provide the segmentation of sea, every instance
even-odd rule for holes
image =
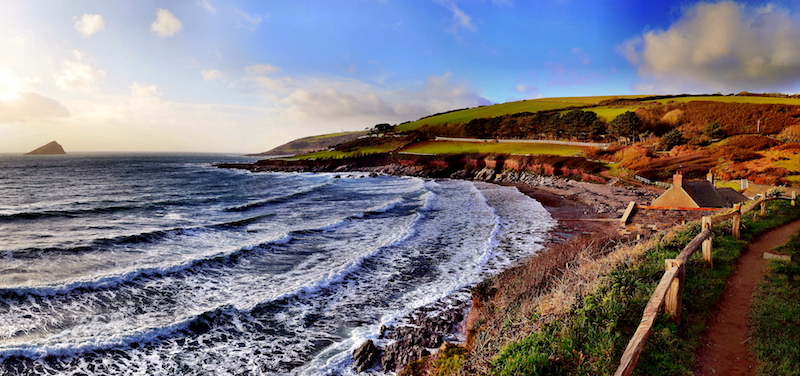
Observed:
[[[214,167],[216,163],[251,162],[256,158],[221,154],[139,154],[79,153],[53,156],[0,155],[0,375],[353,375],[352,351],[368,339],[379,341],[382,326],[397,325],[414,309],[446,300],[541,249],[555,222],[541,204],[513,188],[467,181],[387,176],[372,177],[364,173],[258,173]]]

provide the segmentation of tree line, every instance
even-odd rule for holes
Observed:
[[[554,111],[526,112],[496,117],[473,119],[463,124],[443,124],[422,126],[418,130],[423,133],[432,136],[461,137],[488,139],[538,139],[545,138],[568,139],[599,141],[610,138],[634,140],[644,129],[645,124],[635,113],[630,111],[626,112],[607,123],[594,112],[575,109],[565,112]]]

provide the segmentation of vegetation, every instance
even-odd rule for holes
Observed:
[[[339,144],[357,139],[358,137],[366,135],[366,131],[358,132],[346,132],[306,137],[292,141],[265,152],[256,155],[271,155],[275,156],[282,155],[294,155],[308,153],[327,149]]]
[[[466,123],[473,119],[482,118],[498,117],[506,115],[527,112],[534,113],[534,112],[563,109],[571,107],[579,107],[596,104],[602,101],[618,98],[633,99],[644,97],[640,95],[633,95],[629,96],[608,96],[586,97],[566,97],[546,98],[505,103],[488,106],[484,106],[439,114],[423,118],[419,120],[398,125],[397,131],[407,131],[414,130],[425,125],[434,125]]]
[[[569,156],[578,155],[582,153],[583,147],[552,144],[514,143],[479,142],[443,141],[425,141],[414,144],[400,150],[399,152],[425,154],[459,154],[482,153],[496,153],[529,155],[546,154],[550,155]]]
[[[664,259],[675,257],[680,251],[700,230],[699,224],[693,223],[652,243],[639,259],[623,263],[603,277],[591,292],[578,299],[570,311],[549,322],[514,303],[515,299],[505,298],[509,305],[492,308],[494,312],[506,312],[501,317],[508,325],[493,337],[503,343],[491,361],[490,373],[497,375],[606,375],[614,373],[623,351],[640,320],[643,309],[664,271]],[[720,226],[715,227],[714,268],[708,268],[697,256],[689,261],[683,298],[684,309],[682,321],[676,325],[663,317],[658,319],[635,371],[638,375],[690,375],[694,366],[693,354],[701,346],[700,337],[712,305],[719,299],[737,258],[750,239],[768,229],[800,217],[800,209],[790,207],[787,202],[770,203],[767,216],[753,221],[751,215],[743,218],[742,240],[734,240],[726,235],[727,230]],[[522,294],[516,299],[531,299],[529,293],[542,287],[514,287]],[[472,356],[484,358],[492,355],[469,353],[465,365],[478,363]],[[481,349],[490,349],[498,346],[481,343]],[[520,337],[518,332],[527,327],[529,333]],[[480,337],[482,332],[470,333]],[[487,314],[484,320],[493,320]],[[482,322],[481,327],[492,326]]]
[[[770,263],[765,279],[759,286],[755,295],[751,316],[753,332],[753,341],[752,346],[761,366],[759,370],[759,375],[800,375],[800,347],[796,344],[800,343],[800,294],[800,231],[786,245],[776,248],[775,252],[791,256],[791,261],[774,261]]]
[[[710,170],[721,180],[746,179],[761,184],[800,184],[800,147],[796,147],[800,135],[800,98],[786,95],[741,93],[736,96],[707,95],[703,96],[650,96],[550,98],[515,102],[446,112],[396,126],[385,123],[378,124],[368,132],[329,135],[300,139],[269,152],[270,155],[302,154],[297,158],[339,158],[400,150],[416,153],[482,153],[575,155],[580,152],[577,148],[557,147],[547,151],[541,146],[513,144],[436,143],[426,142],[416,145],[394,139],[396,135],[417,132],[414,143],[436,136],[487,139],[547,139],[615,143],[609,150],[584,150],[586,157],[619,163],[619,167],[652,180],[667,181],[679,169],[690,179],[704,177]],[[353,144],[353,139],[367,134],[392,140]]]

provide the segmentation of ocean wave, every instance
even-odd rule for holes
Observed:
[[[73,218],[83,216],[89,214],[104,214],[121,212],[143,208],[141,205],[120,205],[118,206],[111,206],[88,209],[54,210],[50,210],[26,212],[21,212],[0,214],[0,223],[6,223],[21,220],[52,219],[53,218]]]
[[[139,268],[107,276],[85,280],[70,281],[56,286],[27,286],[9,287],[0,289],[0,296],[22,296],[26,294],[43,296],[64,295],[78,289],[96,290],[112,288],[138,279],[178,273],[195,268],[201,268],[221,264],[228,264],[250,252],[273,245],[286,244],[299,237],[326,231],[332,231],[356,221],[387,212],[405,203],[405,200],[399,198],[367,209],[363,211],[317,227],[288,231],[279,236],[257,244],[245,246],[234,250],[220,252],[200,258],[157,267]],[[183,236],[195,236],[207,231],[228,229],[234,227],[241,227],[275,215],[276,214],[267,214],[219,224],[194,228],[184,228],[155,231],[141,234],[122,236],[111,239],[103,239],[90,246],[67,248],[52,248],[48,249],[34,248],[6,252],[7,257],[39,259],[45,253],[61,254],[66,253],[86,253],[102,250],[106,251],[114,245],[126,245],[152,242],[162,239]],[[413,224],[411,228],[401,231],[398,236],[405,239],[413,234]],[[413,223],[419,222],[419,217]]]
[[[303,189],[285,194],[254,201],[241,205],[224,208],[224,211],[231,212],[243,212],[256,209],[278,203],[290,202],[294,199],[307,195],[326,186],[331,184],[334,180],[332,177],[319,184],[307,186]]]
[[[63,357],[80,356],[87,353],[118,348],[127,348],[134,344],[145,344],[169,338],[181,333],[185,335],[206,331],[212,325],[219,323],[223,318],[238,315],[239,311],[231,305],[227,304],[204,312],[200,314],[193,315],[165,325],[154,327],[147,327],[124,333],[117,333],[110,335],[85,338],[81,337],[62,342],[37,345],[26,343],[5,342],[0,349],[0,359],[12,357],[40,358],[52,356]]]

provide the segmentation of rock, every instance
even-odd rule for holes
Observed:
[[[372,340],[368,340],[357,349],[353,352],[354,362],[354,367],[357,372],[363,372],[371,367],[380,356],[380,350],[377,348]]]
[[[408,364],[414,361],[430,354],[430,353],[425,347],[418,345],[413,345],[409,347],[403,347],[400,340],[387,347],[381,359],[381,364],[384,370],[385,371],[394,372],[403,368]]]
[[[47,155],[62,154],[66,154],[62,146],[55,141],[49,143],[34,150],[30,152],[24,155]]]

